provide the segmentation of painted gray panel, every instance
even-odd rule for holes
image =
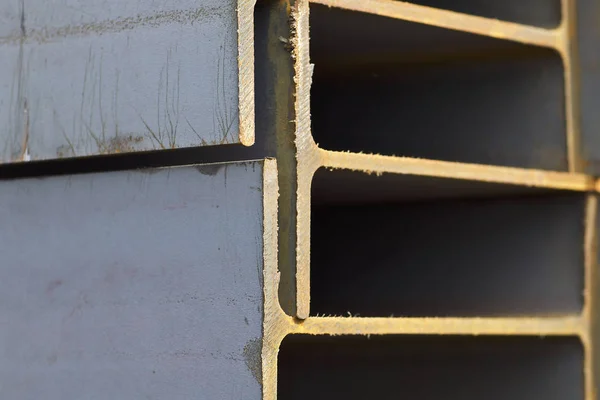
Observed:
[[[0,4],[0,38],[8,36],[18,35],[20,31],[20,19],[19,17],[21,1],[17,0],[3,0]]]
[[[28,0],[24,6],[24,15],[12,15],[11,20],[24,18],[25,38],[20,35],[0,38],[0,56],[7,52],[22,52],[22,62],[18,64],[18,76],[2,69],[1,86],[15,85],[20,88],[20,95],[6,99],[17,112],[12,112],[13,121],[1,120],[0,139],[6,143],[15,130],[21,139],[6,148],[0,154],[3,160],[44,159],[169,148],[175,148],[239,142],[238,101],[237,21],[236,0],[195,2],[188,0],[164,3],[155,1]],[[23,146],[25,136],[28,142],[26,152]]]
[[[22,62],[22,54],[17,47],[6,47],[0,46],[0,138],[0,163],[8,161],[19,156],[22,138],[18,133],[23,131],[22,123],[22,110],[18,101],[20,96],[19,91],[20,87],[18,86],[20,66]]]
[[[36,31],[51,28],[74,27],[92,23],[102,23],[107,21],[128,23],[132,20],[142,22],[152,23],[152,19],[166,19],[176,23],[180,17],[185,19],[193,14],[202,15],[219,15],[224,9],[223,4],[236,5],[230,0],[225,1],[219,0],[172,0],[167,2],[160,0],[99,0],[24,0],[26,16],[27,29]]]
[[[261,391],[256,374],[262,331],[262,163],[214,165],[9,181],[0,184],[0,252],[2,259],[0,276],[0,397],[8,399],[142,399],[260,399]]]

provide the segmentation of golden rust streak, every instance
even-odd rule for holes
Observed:
[[[255,0],[238,0],[237,12],[238,28],[238,76],[239,102],[238,106],[239,124],[239,141],[245,146],[252,146],[255,142],[255,113],[254,68],[254,10]]]
[[[320,150],[322,165],[326,167],[348,169],[376,173],[394,173],[469,180],[544,188],[578,191],[593,191],[595,183],[593,178],[587,175],[549,171],[463,163],[411,158],[339,152]]]
[[[554,317],[491,318],[364,318],[342,317],[312,317],[297,325],[293,333],[300,334],[357,335],[397,334],[452,335],[522,335],[545,336],[581,336],[585,326],[582,317],[578,315]]]
[[[596,195],[588,195],[586,205],[584,224],[585,224],[584,247],[584,305],[582,313],[586,327],[585,334],[582,338],[584,349],[584,365],[585,389],[586,399],[591,400],[597,398],[596,392],[598,369],[598,364],[600,361],[599,352],[597,348],[598,326],[598,308],[599,300],[598,296],[599,284],[599,275],[597,270],[598,242],[597,230],[598,212],[598,200]]]
[[[563,18],[561,24],[557,29],[559,36],[559,40],[557,49],[563,59],[564,71],[565,97],[565,113],[566,119],[568,163],[570,172],[582,172],[584,168],[584,163],[582,159],[580,134],[581,130],[580,123],[580,83],[577,71],[579,70],[578,61],[578,53],[576,35],[576,4],[574,0],[562,0],[562,12]]]
[[[419,23],[459,31],[463,31],[485,36],[544,47],[557,48],[560,37],[559,31],[534,27],[520,24],[444,10],[393,0],[312,0],[313,3],[355,11],[367,13]]]

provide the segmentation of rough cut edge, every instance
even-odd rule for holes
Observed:
[[[312,138],[311,127],[310,102],[310,92],[312,81],[312,68],[310,64],[309,47],[309,5],[308,0],[297,0],[292,11],[292,35],[291,39],[293,47],[295,94],[295,111],[296,125],[295,140],[297,152],[297,221],[296,230],[297,234],[296,253],[296,318],[305,319],[309,316],[310,294],[310,187],[313,175],[319,165],[318,154],[318,149]]]
[[[277,165],[274,159],[265,159],[263,170],[263,294],[264,298],[263,311],[263,335],[261,356],[262,374],[262,388],[264,400],[275,400],[277,391],[277,357],[280,340],[276,332],[279,319],[282,312],[279,306],[278,295],[279,276],[278,267],[278,200],[279,194]]]
[[[255,93],[254,70],[254,9],[256,0],[238,0],[237,14],[238,28],[238,85],[239,91],[238,95],[239,127],[239,142],[245,146],[252,146],[255,142]]]
[[[499,166],[492,165],[474,164],[407,157],[385,156],[381,155],[333,151],[318,149],[321,154],[322,166],[327,168],[351,170],[377,174],[389,173],[461,180],[506,184],[529,187],[575,191],[594,191],[595,181],[593,177],[583,174]]]
[[[341,317],[311,317],[302,323],[292,327],[291,333],[315,335],[323,334],[332,335],[422,335],[494,335],[545,336],[576,336],[584,338],[586,327],[584,318],[578,314],[570,315],[554,317],[395,317],[385,318]]]

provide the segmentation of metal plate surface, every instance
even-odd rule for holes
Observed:
[[[166,2],[155,0],[8,0],[0,9],[0,163],[11,162],[239,143],[250,145],[254,140],[253,82],[252,5],[248,0],[179,0]]]
[[[217,164],[139,171],[79,175],[0,182],[0,399],[257,399],[261,397],[260,359],[263,316],[263,162]]]

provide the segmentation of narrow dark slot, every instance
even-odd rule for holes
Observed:
[[[468,14],[511,22],[548,28],[555,28],[561,23],[561,0],[530,0],[526,1],[516,0],[490,1],[491,0],[410,0],[410,3]]]
[[[311,315],[410,316],[501,316],[556,315],[579,312],[582,306],[583,276],[584,195],[470,181],[385,174],[381,177],[356,172],[319,170],[313,182],[313,199],[311,221]]]
[[[373,336],[369,338],[358,336],[290,336],[284,340],[279,353],[278,399],[285,400],[305,399],[376,399],[387,400],[407,398],[421,399],[492,400],[523,400],[536,399],[559,400],[584,400],[583,354],[580,342],[575,338],[544,338],[427,336]]]
[[[577,87],[580,104],[580,114],[582,147],[581,147],[583,166],[588,174],[600,175],[600,136],[597,131],[600,124],[600,115],[597,111],[600,107],[600,62],[600,29],[598,29],[598,17],[600,13],[600,2],[593,0],[579,0],[575,3],[577,8],[576,15],[576,37],[572,38],[576,48],[575,78],[579,81]]]
[[[450,161],[567,171],[566,130],[563,67],[560,56],[554,51],[375,15],[313,5],[311,9],[311,59],[315,65],[312,90],[312,124],[315,141],[324,149],[435,159]]]

